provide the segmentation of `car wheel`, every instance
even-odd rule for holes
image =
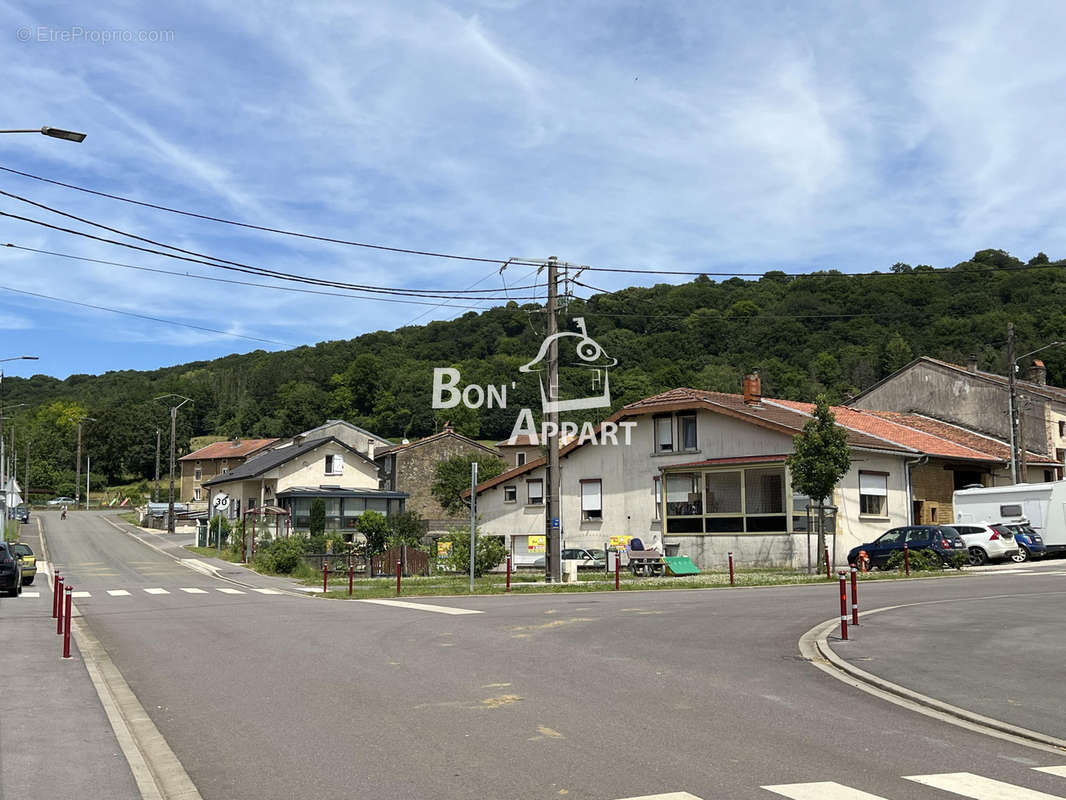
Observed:
[[[970,566],[980,566],[986,563],[988,559],[987,553],[979,547],[970,547],[967,561]]]
[[[27,579],[23,579],[22,583],[24,586],[27,585],[32,585],[35,579],[35,576]]]
[[[1023,563],[1031,560],[1031,555],[1028,549],[1024,545],[1019,545],[1018,553],[1011,557],[1011,560],[1017,563]]]

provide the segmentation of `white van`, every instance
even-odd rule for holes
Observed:
[[[1027,521],[1043,538],[1049,554],[1066,552],[1066,480],[1052,482],[995,487],[984,487],[958,490],[953,493],[954,521],[958,523],[1018,523]]]

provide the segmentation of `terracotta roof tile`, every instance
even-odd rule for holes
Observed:
[[[180,458],[181,461],[188,460],[220,459],[245,457],[262,449],[278,441],[275,437],[266,439],[239,439],[235,445],[234,440],[229,440],[213,443]]]

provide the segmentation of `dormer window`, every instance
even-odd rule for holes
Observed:
[[[344,464],[342,455],[331,455],[325,456],[325,474],[330,475],[339,475],[343,474],[343,468]]]

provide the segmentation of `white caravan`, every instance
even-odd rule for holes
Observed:
[[[954,521],[958,523],[993,523],[1000,522],[1015,523],[1027,521],[1043,538],[1049,554],[1055,552],[1066,552],[1066,480],[1042,483],[956,490],[953,495]]]

